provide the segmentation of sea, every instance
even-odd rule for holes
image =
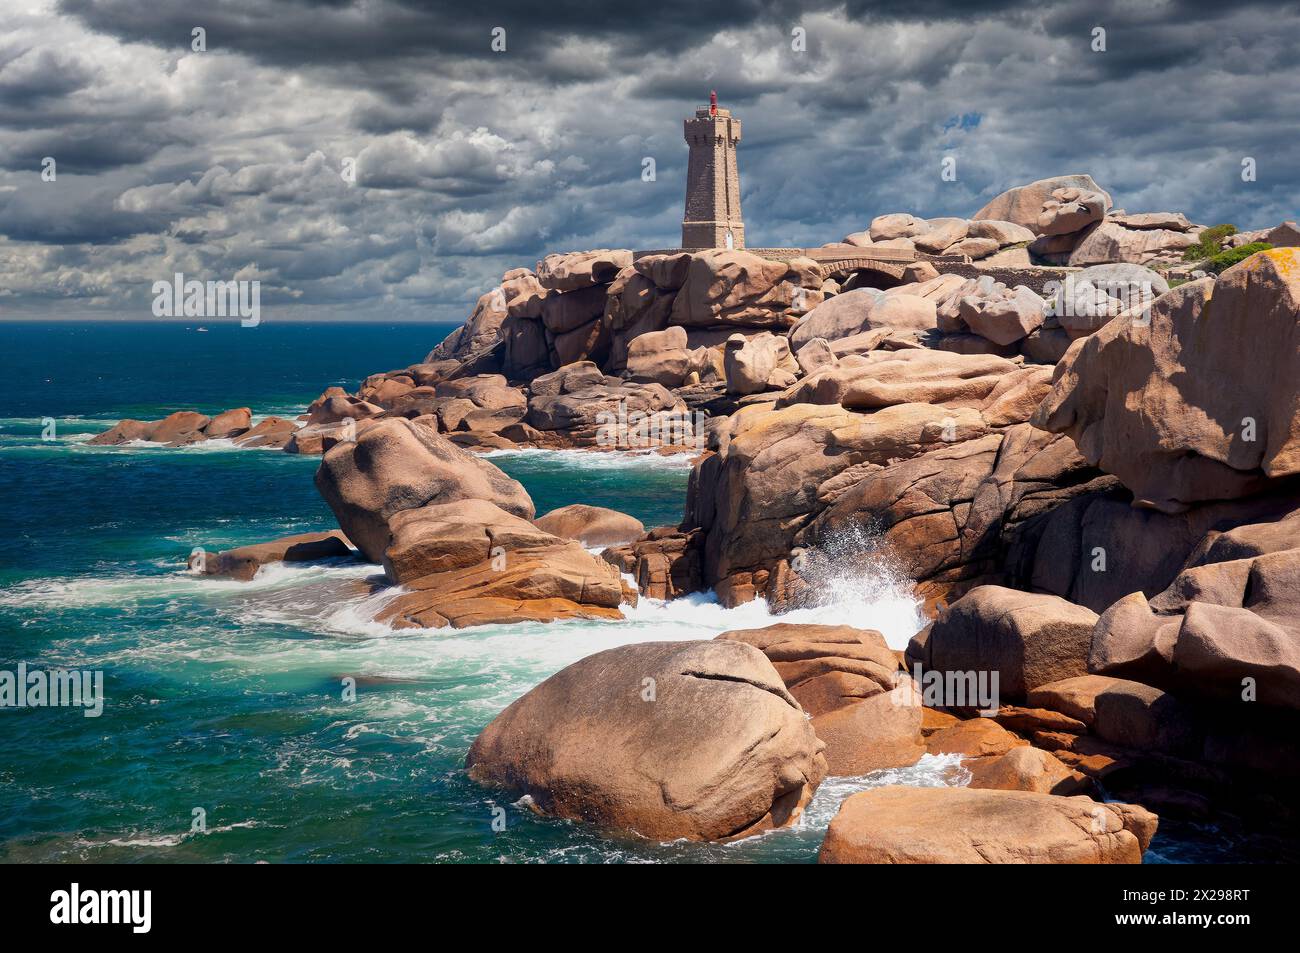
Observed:
[[[142,862],[812,863],[839,802],[855,791],[888,784],[957,785],[969,779],[955,757],[926,756],[917,766],[824,782],[799,825],[728,844],[657,843],[544,817],[467,779],[463,762],[474,737],[505,706],[562,667],[591,653],[632,642],[699,639],[776,620],[761,602],[726,610],[708,593],[662,604],[645,598],[621,620],[396,632],[372,620],[386,596],[368,595],[362,584],[377,568],[348,562],[268,566],[249,583],[200,578],[185,569],[192,549],[217,550],[336,526],[311,480],[320,459],[214,441],[178,449],[146,445],[91,447],[86,440],[122,418],[157,419],[179,409],[217,412],[248,405],[255,415],[297,416],[328,385],[355,389],[368,374],[418,363],[453,325],[217,322],[0,322],[0,670],[102,672],[104,707],[96,718],[75,707],[0,707],[0,862]],[[489,459],[528,488],[539,513],[574,502],[618,508],[655,527],[682,519],[689,469],[687,458],[569,451],[494,452]],[[884,573],[824,579],[825,603],[780,618],[875,627],[899,648],[925,621],[906,581]],[[1164,823],[1146,861],[1243,860],[1241,847],[1212,825]]]

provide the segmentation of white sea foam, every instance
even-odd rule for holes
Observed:
[[[248,596],[232,614],[242,628],[280,626],[318,632],[328,638],[276,644],[242,641],[224,646],[220,658],[263,672],[331,664],[353,671],[399,678],[448,677],[462,683],[485,677],[493,683],[488,691],[460,701],[492,713],[544,678],[574,661],[605,649],[638,642],[710,639],[727,630],[760,627],[778,621],[813,621],[825,624],[871,625],[893,634],[892,642],[905,641],[919,626],[914,603],[896,592],[871,604],[829,604],[775,616],[760,599],[734,608],[723,608],[712,593],[698,593],[667,602],[643,598],[634,606],[623,606],[624,620],[570,620],[486,625],[463,629],[395,629],[375,617],[405,590],[394,586],[363,595],[341,596],[334,580],[318,578],[300,588],[283,587]],[[895,614],[891,620],[881,607]]]
[[[571,620],[479,626],[467,629],[396,629],[375,619],[405,589],[373,585],[382,582],[377,566],[359,562],[328,561],[308,564],[274,563],[261,568],[252,582],[213,578],[182,570],[159,574],[65,577],[23,582],[0,591],[0,606],[59,611],[107,608],[140,618],[164,611],[199,612],[201,620],[182,628],[170,626],[149,637],[115,646],[94,638],[59,646],[73,664],[142,662],[153,665],[217,665],[231,679],[268,673],[350,672],[419,679],[437,677],[462,688],[455,703],[489,715],[555,671],[594,652],[635,642],[710,639],[727,630],[760,627],[779,621],[848,624],[880,630],[898,648],[924,623],[906,582],[891,575],[859,575],[844,567],[839,580],[821,580],[827,595],[819,604],[777,615],[761,599],[725,609],[712,593],[698,593],[667,602],[642,597],[636,606],[623,606],[624,620]],[[446,715],[440,707],[430,717]]]
[[[865,790],[894,785],[921,787],[965,786],[970,780],[970,772],[962,767],[963,756],[956,754],[924,754],[916,764],[905,767],[885,769],[860,776],[827,778],[818,788],[800,820],[800,825],[816,830],[822,830],[826,828],[844,800],[850,796]]]
[[[756,628],[780,622],[849,625],[879,630],[891,648],[904,649],[910,638],[926,624],[921,602],[913,593],[912,584],[887,557],[873,549],[873,541],[863,533],[850,537],[840,537],[807,556],[802,576],[812,584],[815,602],[783,613],[774,613],[762,598],[729,608],[722,606],[713,592],[695,593],[668,602],[642,597],[635,606],[623,605],[624,620],[567,620],[551,623],[516,623],[509,626],[485,626],[464,630],[428,629],[394,630],[374,617],[403,590],[395,588],[345,602],[319,620],[330,632],[367,637],[423,634],[436,636],[446,646],[453,630],[476,642],[498,638],[501,631],[525,634],[531,642],[539,635],[554,633],[568,643],[581,642],[599,647],[642,641],[667,641],[711,638],[729,629]]]
[[[625,624],[653,633],[652,639],[707,638],[730,629],[758,628],[778,623],[796,623],[832,625],[848,625],[880,631],[891,648],[905,648],[909,639],[926,624],[918,602],[908,589],[889,579],[854,578],[843,583],[818,604],[781,613],[773,613],[764,600],[758,599],[730,608],[722,606],[713,592],[698,593],[667,602],[643,598],[637,607],[624,606]]]
[[[237,445],[231,438],[218,438],[175,446],[144,440],[133,440],[113,445],[83,445],[76,448],[92,452],[113,451],[121,452],[126,451],[162,452],[173,453],[180,451],[191,453],[203,453],[226,452],[245,449]]]
[[[339,634],[373,638],[381,638],[393,635],[395,631],[387,624],[376,621],[376,616],[392,601],[407,591],[404,587],[390,587],[358,599],[348,600],[319,617],[320,623],[326,631]],[[409,630],[409,634],[426,633],[432,630]]]
[[[254,821],[247,821],[212,827],[202,831],[188,831],[169,833],[154,833],[133,832],[119,837],[106,838],[101,840],[76,839],[71,842],[73,847],[85,849],[108,847],[132,847],[151,848],[179,846],[192,838],[229,832],[234,830],[258,828],[268,826]]]
[[[466,629],[395,629],[375,618],[405,590],[395,586],[367,594],[344,596],[321,587],[323,572],[307,573],[300,568],[274,570],[276,575],[264,581],[261,573],[256,581],[272,589],[279,582],[287,583],[272,598],[248,599],[241,618],[244,622],[297,625],[323,634],[384,643],[381,651],[405,656],[422,672],[432,663],[492,672],[552,672],[584,656],[611,647],[638,642],[710,639],[727,630],[762,627],[777,622],[844,624],[880,630],[892,648],[901,648],[926,623],[918,600],[912,595],[910,583],[878,563],[864,571],[846,564],[816,578],[817,588],[827,594],[815,604],[777,615],[760,598],[729,609],[721,605],[713,592],[697,593],[666,602],[642,597],[635,606],[623,605],[624,620],[563,620],[549,623],[531,622],[479,626]],[[378,570],[363,565],[337,575],[359,579]],[[291,585],[296,582],[313,587],[296,600]]]
[[[517,459],[526,462],[546,463],[550,462],[579,469],[611,469],[634,468],[676,469],[690,470],[696,455],[690,453],[660,454],[654,450],[630,450],[608,451],[594,450],[521,448],[492,450],[480,454],[486,458]]]
[[[377,568],[368,564],[340,561],[304,564],[274,563],[261,567],[253,580],[245,581],[206,576],[182,569],[163,575],[119,574],[99,576],[54,577],[20,582],[0,590],[0,606],[69,609],[99,606],[123,606],[132,602],[155,601],[161,598],[212,595],[245,595],[263,590],[297,587],[324,579],[359,579],[375,573]]]
[[[43,417],[0,417],[0,431],[12,425],[17,425],[38,427],[42,426],[47,418]],[[56,418],[61,421],[83,421],[86,419],[78,415],[69,415]]]

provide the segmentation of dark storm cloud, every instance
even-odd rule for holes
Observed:
[[[0,51],[0,106],[4,107],[12,122],[18,119],[18,113],[27,113],[30,119],[36,119],[43,115],[41,109],[51,101],[83,88],[91,81],[93,73],[85,64],[64,58],[55,50],[12,49]]]
[[[328,0],[234,0],[198,11],[185,4],[142,4],[135,0],[59,0],[60,12],[77,18],[95,30],[123,39],[188,49],[192,27],[205,27],[210,49],[228,48],[272,64],[321,64],[342,58],[354,62],[409,57],[474,57],[488,48],[492,28],[505,27],[510,47],[524,55],[545,54],[558,37],[581,36],[617,43],[622,50],[675,52],[703,42],[721,29],[743,29],[761,21],[781,20],[809,10],[835,6],[831,3],[700,3],[696,0],[660,0],[654,4],[594,3],[589,0],[509,0],[474,4],[451,0],[436,2],[381,0],[367,4],[364,18],[351,3]]]
[[[1090,3],[791,2],[595,4],[587,2],[420,3],[413,0],[235,0],[201,7],[175,0],[33,0],[35,7],[0,17],[0,301],[10,310],[51,306],[147,314],[149,282],[176,272],[261,279],[265,301],[289,315],[459,319],[506,268],[532,264],[548,251],[596,247],[662,247],[678,240],[686,153],[680,122],[714,87],[745,123],[740,158],[747,236],[752,244],[816,244],[841,238],[884,212],[969,215],[1003,188],[1052,174],[1089,171],[1128,210],[1179,210],[1200,222],[1261,227],[1295,215],[1300,173],[1295,147],[1300,101],[1300,12],[1295,4],[1234,5],[1160,0]],[[39,178],[45,156],[59,160],[56,183]],[[191,29],[207,30],[207,53],[191,52]],[[507,30],[507,52],[490,51],[491,30]],[[1240,181],[1244,157],[1257,161],[1259,181]],[[957,160],[957,182],[939,177],[946,156]],[[1097,26],[1106,29],[1106,52],[1091,49]],[[806,53],[790,48],[795,27],[806,34]],[[657,166],[653,182],[640,175],[647,157]]]
[[[61,246],[115,243],[140,234],[157,232],[167,227],[169,216],[122,208],[118,201],[124,186],[121,178],[113,175],[95,176],[74,176],[65,172],[56,182],[43,182],[36,170],[21,175],[22,187],[0,189],[0,233],[12,241]]]
[[[143,128],[136,124],[124,122],[75,122],[57,130],[41,129],[15,134],[0,160],[0,167],[15,171],[39,170],[43,159],[48,156],[56,157],[56,171],[71,175],[86,175],[144,163],[155,155],[166,143],[168,138],[163,130]]]

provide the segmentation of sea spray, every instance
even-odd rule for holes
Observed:
[[[817,547],[803,550],[798,569],[807,591],[797,608],[775,612],[760,598],[731,608],[721,606],[713,592],[694,593],[668,602],[642,597],[636,606],[622,605],[623,621],[573,620],[542,624],[479,627],[462,631],[466,634],[564,632],[568,638],[581,631],[581,641],[594,651],[629,642],[712,638],[726,630],[762,627],[780,622],[857,626],[881,632],[890,648],[905,648],[909,639],[927,623],[919,601],[914,594],[912,584],[877,537],[861,529],[830,538]],[[374,620],[381,610],[400,590],[391,588],[343,599],[318,621],[327,631],[354,636],[381,637],[421,632],[447,638],[453,630],[397,630]]]
[[[870,527],[856,526],[828,536],[815,546],[797,551],[791,563],[803,583],[799,607],[781,615],[781,621],[852,625],[879,631],[892,649],[904,649],[910,638],[926,624],[921,601],[914,594],[913,583],[902,570],[896,556]]]

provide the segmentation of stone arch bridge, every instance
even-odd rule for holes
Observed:
[[[874,272],[896,282],[901,281],[907,267],[921,261],[931,261],[942,271],[942,265],[969,264],[970,260],[967,256],[936,256],[923,254],[909,249],[864,247],[848,245],[832,245],[815,248],[745,248],[740,250],[769,260],[786,261],[796,258],[808,258],[818,264],[823,281],[830,279],[842,280],[857,272]],[[719,249],[677,248],[634,252],[634,258],[640,258],[648,255],[690,253]]]

